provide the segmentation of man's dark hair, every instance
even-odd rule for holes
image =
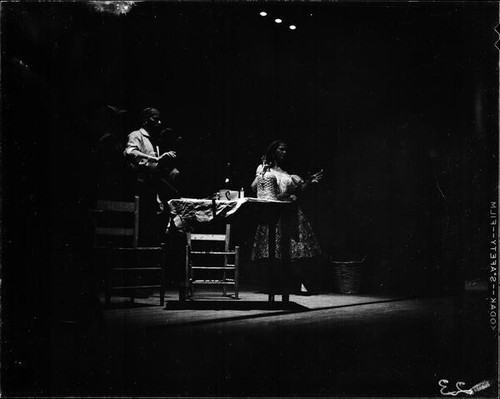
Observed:
[[[144,125],[146,121],[151,115],[159,113],[159,110],[153,107],[148,107],[144,109],[143,109],[141,113],[141,121],[142,125]]]

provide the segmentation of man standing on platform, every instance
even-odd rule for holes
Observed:
[[[167,200],[176,196],[178,192],[174,185],[179,173],[174,164],[177,155],[175,151],[160,152],[159,140],[162,129],[162,123],[160,117],[160,112],[156,108],[148,107],[141,112],[141,128],[129,134],[124,154],[132,168],[136,171],[136,193],[140,198],[140,211],[141,219],[139,236],[145,244],[152,244],[157,243],[159,230],[150,228],[156,225],[160,229],[165,226],[158,226],[156,221],[165,210]]]

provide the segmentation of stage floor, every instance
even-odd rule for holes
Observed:
[[[289,304],[285,306],[279,301],[270,307],[265,293],[244,288],[240,301],[206,293],[191,301],[179,303],[176,291],[168,292],[166,306],[160,306],[157,294],[130,302],[128,298],[112,297],[112,303],[95,314],[88,313],[85,320],[60,320],[53,326],[50,370],[52,396],[243,396],[247,397],[272,396],[343,396],[440,396],[439,380],[446,379],[452,384],[462,380],[468,388],[482,381],[496,379],[496,354],[490,350],[497,334],[490,330],[485,291],[468,291],[459,296],[411,298],[357,295],[321,294],[306,296],[291,295]],[[496,392],[490,389],[482,393],[494,397]]]
[[[281,295],[276,295],[274,303],[268,303],[268,295],[257,290],[247,288],[240,292],[240,297],[237,301],[232,295],[224,297],[219,290],[202,289],[197,291],[193,298],[185,301],[179,301],[177,291],[167,291],[164,307],[159,305],[159,297],[157,293],[141,298],[135,298],[132,304],[129,297],[112,297],[111,303],[103,308],[104,319],[109,326],[119,323],[130,328],[142,328],[158,326],[175,326],[249,319],[259,317],[275,316],[327,309],[344,308],[356,305],[366,305],[404,300],[404,297],[388,296],[346,295],[336,294],[290,295],[290,301],[286,303],[281,302]]]

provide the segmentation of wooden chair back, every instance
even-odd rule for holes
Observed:
[[[223,295],[226,296],[226,287],[233,284],[235,291],[235,298],[238,299],[239,287],[239,247],[235,246],[233,250],[230,249],[231,239],[231,228],[230,224],[226,224],[225,229],[225,233],[192,233],[188,232],[186,235],[187,242],[186,249],[186,268],[185,273],[186,277],[185,286],[188,291],[187,295],[193,296],[193,285],[202,284],[217,285],[221,285],[223,290]],[[218,278],[212,277],[198,278],[194,276],[209,271],[213,272],[217,271],[220,273]],[[227,273],[231,274],[233,278],[228,277]],[[196,262],[194,262],[194,256],[196,256]],[[217,261],[214,257],[219,258]]]
[[[96,209],[92,211],[94,215],[94,232],[95,246],[100,246],[103,237],[110,238],[110,242],[117,237],[125,237],[131,239],[131,245],[134,249],[138,247],[139,231],[139,197],[136,196],[133,202],[98,200],[96,205]],[[123,215],[128,216],[123,219]]]

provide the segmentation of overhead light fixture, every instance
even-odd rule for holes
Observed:
[[[133,1],[99,1],[93,0],[89,2],[90,6],[94,8],[96,11],[104,13],[111,14],[118,16],[127,14],[136,3]]]
[[[275,21],[275,23],[279,24],[283,22],[282,19],[278,18],[276,18]]]
[[[295,30],[298,28],[294,25],[290,25],[289,28],[291,30]]]
[[[267,16],[267,12],[263,11],[261,13],[260,11],[260,16],[264,17]]]

